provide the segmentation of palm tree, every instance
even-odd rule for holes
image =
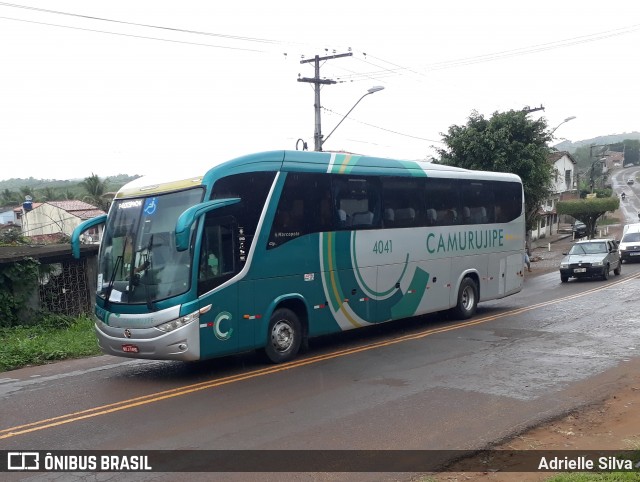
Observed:
[[[54,188],[50,187],[46,187],[38,191],[39,198],[40,198],[44,201],[49,201],[58,200],[59,196]]]
[[[107,179],[101,180],[96,174],[92,173],[92,175],[84,179],[79,185],[84,188],[88,195],[82,198],[99,208],[105,210],[107,202],[102,197],[106,191]]]
[[[28,186],[24,186],[20,188],[19,189],[20,196],[22,201],[28,196],[34,197],[32,188]]]

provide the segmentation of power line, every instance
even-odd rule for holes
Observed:
[[[96,33],[144,39],[149,40],[155,40],[165,42],[183,44],[202,46],[215,48],[219,48],[240,51],[244,51],[261,53],[265,53],[266,51],[236,47],[225,46],[194,42],[168,39],[138,35],[113,32],[79,27],[75,27],[57,24],[20,19],[0,16],[0,19],[2,19],[23,22],[41,25],[58,27],[76,30],[87,31]]]
[[[440,140],[435,140],[421,137],[407,134],[399,132],[384,128],[352,118],[350,118],[351,121],[359,123],[380,130],[394,134],[414,139],[444,144],[444,142]],[[324,107],[321,108],[330,113],[340,116],[344,117],[345,116],[332,110]]]
[[[184,33],[203,35],[243,41],[276,44],[280,44],[285,42],[267,39],[239,36],[184,29],[132,22],[93,16],[59,11],[21,5],[8,3],[4,2],[0,2],[0,6],[10,7],[54,14],[108,22],[141,27],[158,29]]]
[[[392,75],[400,75],[405,71],[409,72],[422,77],[426,76],[426,72],[440,70],[486,62],[535,53],[587,43],[627,34],[640,30],[640,23],[628,26],[606,31],[539,44],[503,51],[496,52],[458,59],[444,61],[424,66],[425,72],[421,72],[413,68],[401,66],[393,62],[374,56],[369,56],[394,67],[390,69],[384,67],[356,57],[356,59],[380,69],[363,73],[355,73],[351,76],[347,76],[353,81],[364,80],[374,78],[382,78]]]
[[[640,23],[634,25],[597,33],[514,49],[430,64],[423,67],[428,71],[433,71],[491,61],[576,45],[583,43],[592,42],[630,33],[640,29]],[[216,33],[126,21],[40,8],[4,2],[0,2],[0,6],[74,17],[121,24],[190,34],[210,36],[224,39],[276,45],[303,45],[293,42]],[[154,37],[120,33],[77,27],[5,17],[0,17],[9,20],[73,29],[137,38],[237,50],[242,50],[261,53],[268,51],[165,39]],[[395,75],[401,75],[405,71],[422,77],[426,74],[409,67],[404,67],[378,57],[370,56],[394,67],[389,69],[362,59],[356,59],[380,69],[379,71],[360,73],[352,73],[351,81],[370,79],[380,79]],[[361,52],[366,57],[367,53]]]

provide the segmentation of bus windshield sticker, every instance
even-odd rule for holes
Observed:
[[[146,215],[150,216],[154,214],[157,208],[157,197],[153,197],[145,200],[144,206],[143,210]]]

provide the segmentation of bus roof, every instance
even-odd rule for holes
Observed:
[[[209,185],[219,178],[234,174],[256,171],[312,172],[337,174],[386,175],[424,177],[444,177],[463,178],[476,177],[480,179],[521,181],[519,177],[514,174],[483,171],[474,171],[452,166],[442,165],[424,161],[381,158],[341,152],[289,151],[280,150],[262,152],[239,157],[214,166],[205,173],[182,177],[154,176],[143,176],[128,183],[119,190],[115,197],[122,198],[146,196],[185,189],[199,185]]]

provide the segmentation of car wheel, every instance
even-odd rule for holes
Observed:
[[[609,279],[609,275],[610,267],[608,264],[604,267],[602,275],[603,280],[607,280]]]
[[[467,277],[462,280],[458,293],[457,304],[452,310],[454,317],[458,319],[467,319],[473,316],[476,310],[478,302],[478,288],[475,282],[471,278]]]
[[[564,283],[568,282],[569,278],[568,276],[561,275],[561,282]]]
[[[616,269],[614,269],[614,275],[619,276],[621,273],[622,264],[622,260],[620,260]]]
[[[301,325],[295,313],[287,308],[280,308],[275,311],[271,317],[267,335],[268,337],[265,349],[265,353],[269,360],[275,363],[282,363],[293,359],[296,355],[300,347],[302,339],[302,332]]]

